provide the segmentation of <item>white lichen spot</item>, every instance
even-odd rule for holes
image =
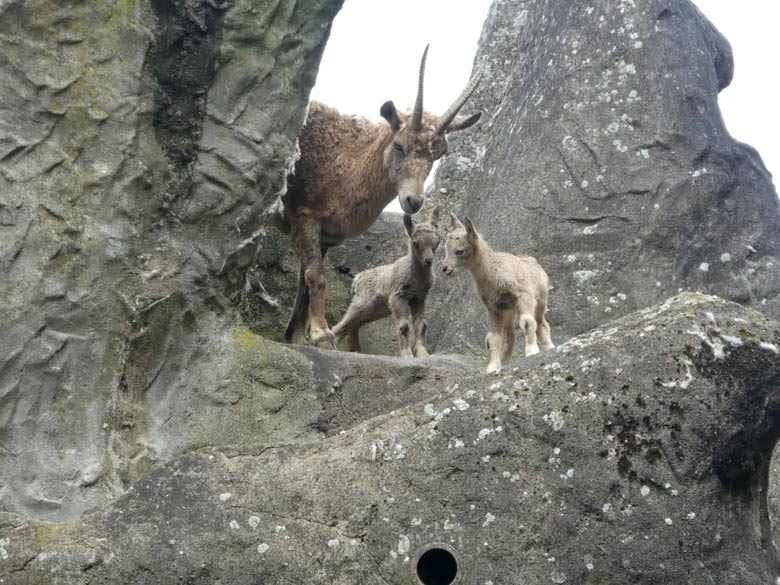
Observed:
[[[737,337],[729,335],[721,335],[722,339],[731,345],[736,347],[740,347],[744,345],[743,340]]]
[[[225,502],[232,498],[232,493],[228,492],[223,493],[219,494],[219,500],[223,502]]]
[[[668,517],[664,519],[664,521],[667,526],[671,526],[673,523],[672,519]]]
[[[576,262],[577,258],[577,256],[571,254],[567,256],[567,260],[569,263],[573,263]]]
[[[564,426],[564,419],[562,413],[558,411],[553,411],[548,414],[545,414],[543,417],[544,422],[551,426],[554,431],[560,431]]]
[[[726,263],[730,262],[732,258],[730,254],[728,253],[723,253],[720,258],[720,259],[722,263]]]
[[[231,520],[229,524],[230,529],[235,530],[239,529],[240,527],[239,523],[235,520]]]
[[[551,575],[551,580],[552,582],[560,585],[566,582],[567,578],[566,574],[559,572],[553,572]]]
[[[339,548],[341,543],[340,543],[339,539],[332,539],[327,541],[327,546],[332,549],[336,549]]]
[[[605,503],[602,508],[602,512],[604,513],[608,513],[611,509],[611,504],[609,503]]]
[[[10,538],[2,538],[0,541],[0,560],[6,560],[10,557],[7,549],[10,544]]]
[[[405,555],[409,552],[410,548],[410,540],[408,536],[404,535],[400,535],[397,547],[397,551],[399,555]]]
[[[465,400],[461,399],[455,399],[453,402],[458,411],[464,411],[471,407],[470,406]]]
[[[589,182],[587,180],[583,180],[581,183],[581,188],[585,189],[586,188],[589,186]]]
[[[643,47],[643,42],[638,40],[634,42],[634,48],[638,49]]]
[[[256,516],[253,515],[248,518],[248,524],[252,529],[256,529],[259,526],[260,522],[260,518]]]
[[[644,485],[640,488],[640,494],[644,497],[648,496],[649,495],[651,490],[650,489],[648,486]]]
[[[582,285],[589,280],[598,276],[599,272],[591,270],[578,270],[573,273],[573,276],[578,285]]]
[[[430,403],[429,403],[424,406],[424,412],[427,416],[431,417],[435,417],[438,414],[434,407],[434,405]]]
[[[760,342],[759,345],[760,348],[763,349],[770,351],[776,354],[780,353],[780,349],[775,345],[771,343],[765,342]]]
[[[704,262],[706,263],[701,263],[699,266],[699,270],[703,272],[708,272],[709,270],[709,263]]]
[[[263,554],[267,552],[270,548],[270,546],[266,543],[262,543],[258,545],[257,549],[258,553]]]
[[[681,380],[676,380],[669,382],[661,382],[661,387],[670,388],[678,387],[684,390],[688,388],[694,379],[692,374],[691,367],[694,364],[686,357],[680,358],[680,362],[685,366],[686,370],[685,378]],[[720,346],[721,350],[720,352],[722,355],[722,343]]]
[[[583,229],[582,233],[586,235],[591,235],[596,232],[597,225],[591,225],[593,226],[588,226]]]
[[[485,520],[483,522],[482,526],[485,527],[489,526],[491,523],[495,522],[496,518],[494,515],[488,512],[485,516]]]
[[[687,514],[687,518],[690,520],[691,520],[695,519],[696,515],[696,513],[694,512],[690,512]]]
[[[419,526],[422,524],[422,520],[416,517],[411,520],[411,525],[414,526]]]

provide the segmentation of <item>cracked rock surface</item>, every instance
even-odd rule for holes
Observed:
[[[726,130],[718,106],[718,92],[730,83],[734,69],[729,44],[689,0],[614,0],[593,3],[540,0],[504,0],[493,2],[474,63],[486,72],[468,107],[485,113],[479,125],[459,139],[456,156],[445,158],[437,175],[437,186],[448,188],[446,196],[433,189],[433,201],[473,219],[478,229],[486,229],[489,243],[498,249],[535,256],[550,275],[550,320],[554,342],[588,330],[615,317],[658,302],[680,290],[697,290],[754,306],[771,315],[780,316],[780,213],[771,177],[754,149],[733,139]],[[481,352],[485,329],[484,311],[466,275],[434,289],[430,336],[442,351]],[[461,308],[455,315],[448,308],[454,304]]]
[[[0,0],[0,451],[0,581],[4,585],[411,584],[420,556],[434,544],[455,555],[461,583],[692,583],[773,584],[780,574],[770,525],[780,473],[769,468],[780,425],[780,326],[777,313],[777,204],[768,175],[755,152],[727,137],[715,99],[732,75],[729,45],[689,3],[682,0],[612,0],[591,5],[560,0],[495,0],[476,57],[487,73],[469,108],[484,110],[483,123],[452,144],[432,202],[470,214],[497,247],[536,254],[552,276],[551,319],[557,349],[526,359],[518,354],[500,376],[483,375],[484,313],[465,276],[437,283],[428,320],[438,356],[400,360],[389,320],[366,331],[362,345],[378,357],[279,345],[296,280],[287,238],[263,227],[263,212],[282,189],[324,44],[341,0],[187,0],[99,3]],[[367,234],[328,254],[331,323],[346,306],[352,275],[405,253],[400,217],[387,215]],[[673,294],[693,288],[741,302],[695,293]]]
[[[64,566],[88,565],[78,583],[142,582],[147,583],[409,583],[419,555],[431,545],[443,542],[456,557],[463,582],[548,583],[765,583],[774,581],[778,568],[766,513],[766,489],[770,456],[780,428],[780,403],[776,389],[780,379],[780,325],[758,313],[714,297],[686,294],[615,321],[525,361],[499,377],[474,373],[445,379],[422,400],[356,423],[348,431],[316,443],[210,447],[191,451],[152,471],[118,498],[105,513],[73,526],[58,527],[65,542],[78,532],[80,549],[62,548]],[[32,559],[10,557],[30,580],[48,570],[53,556],[33,555],[46,533],[34,524],[14,526],[5,548],[11,555],[23,548]],[[61,549],[51,543],[47,549],[55,558]]]

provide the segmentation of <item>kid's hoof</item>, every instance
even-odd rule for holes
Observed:
[[[430,355],[425,348],[420,348],[416,350],[416,356],[419,357],[427,357]]]
[[[413,356],[411,350],[403,350],[400,352],[400,356],[404,358],[412,358]]]

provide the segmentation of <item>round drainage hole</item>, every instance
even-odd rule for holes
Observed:
[[[449,585],[454,582],[457,575],[457,562],[452,553],[442,548],[432,548],[421,555],[417,563],[417,575],[423,585]]]

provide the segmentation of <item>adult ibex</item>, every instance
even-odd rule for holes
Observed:
[[[294,307],[285,336],[288,342],[303,343],[308,334],[309,342],[320,346],[335,348],[335,340],[325,318],[325,282],[323,260],[328,249],[367,231],[390,201],[397,195],[404,211],[409,214],[417,213],[424,201],[424,183],[435,161],[448,151],[446,134],[468,128],[479,120],[481,112],[467,117],[458,116],[459,111],[473,92],[479,80],[479,72],[473,76],[461,94],[440,118],[423,110],[423,80],[428,47],[425,48],[420,66],[417,97],[412,113],[398,112],[391,100],[381,105],[380,114],[388,123],[375,124],[364,118],[343,115],[334,109],[317,102],[311,102],[306,123],[299,137],[300,155],[293,172],[288,178],[288,189],[282,200],[284,206],[282,222],[290,229],[294,252],[300,263],[299,283]]]

